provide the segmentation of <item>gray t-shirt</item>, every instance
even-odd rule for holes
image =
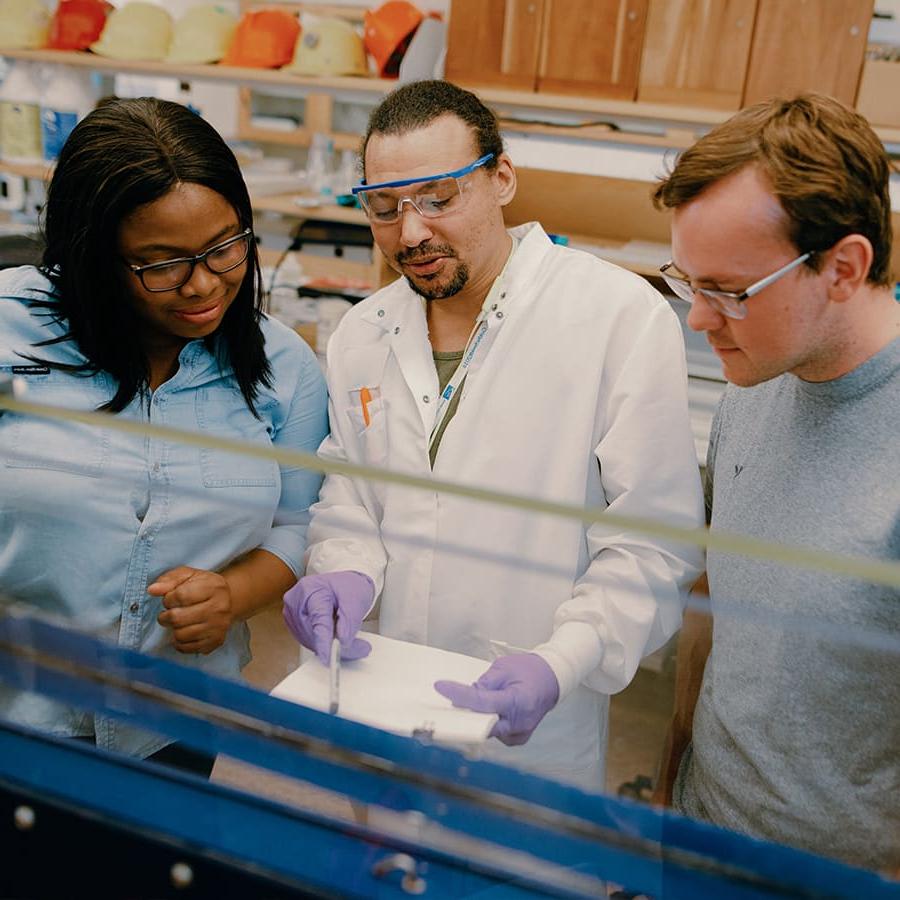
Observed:
[[[900,591],[850,578],[712,551],[708,564],[715,633],[694,720],[693,745],[683,759],[675,789],[675,809],[722,826],[874,868],[900,867]],[[752,388],[728,388],[714,420],[708,462],[713,528],[838,554],[900,560],[900,338],[846,376],[826,383],[808,383],[788,374]]]

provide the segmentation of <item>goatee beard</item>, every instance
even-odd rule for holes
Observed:
[[[406,275],[407,282],[414,291],[426,300],[435,300],[448,298],[460,292],[466,285],[469,279],[469,269],[464,263],[460,263],[449,283],[442,285],[418,284]]]

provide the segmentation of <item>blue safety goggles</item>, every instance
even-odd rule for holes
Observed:
[[[439,174],[367,185],[363,183],[352,188],[352,192],[359,200],[370,221],[381,224],[395,223],[400,217],[402,205],[407,202],[424,218],[436,218],[462,208],[466,184],[462,180],[476,169],[486,164],[495,154],[489,153],[470,164],[454,171]],[[411,191],[397,190],[418,184],[418,189]]]

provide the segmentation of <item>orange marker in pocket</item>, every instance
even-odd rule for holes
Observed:
[[[368,405],[372,400],[370,390],[366,387],[362,387],[359,392],[360,402],[364,423],[367,428],[370,424],[370,417],[368,409]]]

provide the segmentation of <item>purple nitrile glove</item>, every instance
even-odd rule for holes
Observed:
[[[328,665],[331,645],[335,632],[334,625],[335,611],[337,615],[337,636],[341,645],[341,658],[345,660],[361,659],[371,652],[371,644],[355,636],[374,599],[374,583],[368,576],[354,571],[341,571],[327,574],[303,576],[284,596],[283,616],[288,628],[302,645],[314,651],[323,664]]]
[[[472,686],[450,681],[438,681],[433,685],[437,691],[452,702],[454,706],[485,713],[497,713],[500,717],[489,735],[510,746],[524,744],[545,715],[555,706],[559,698],[559,683],[549,664],[536,653],[518,653],[501,657],[494,661]]]

